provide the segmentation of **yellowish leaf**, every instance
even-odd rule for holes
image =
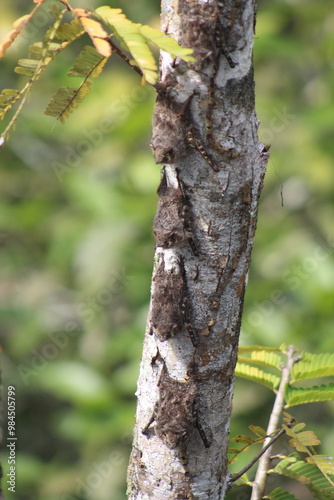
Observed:
[[[92,41],[96,49],[99,54],[106,58],[110,57],[112,54],[112,50],[111,46],[107,40],[100,38],[94,37]]]
[[[334,457],[332,456],[318,455],[313,455],[312,457],[308,457],[306,458],[307,462],[308,462],[317,466],[323,473],[334,475]]]
[[[9,32],[4,38],[4,39],[0,41],[0,58],[2,58],[7,50],[12,44],[15,39],[40,7],[45,0],[33,0],[37,4],[34,8],[31,13],[23,16],[14,21],[13,26],[14,29]]]
[[[80,8],[75,8],[77,9],[73,9],[73,12],[79,17],[89,17],[89,13],[84,9]]]
[[[80,17],[80,21],[85,30],[91,38],[96,37],[101,38],[105,38],[109,35],[108,34],[103,28],[100,23],[94,20],[87,17]]]
[[[98,21],[94,20],[89,17],[89,13],[84,9],[78,8],[73,10],[77,15],[81,24],[87,33],[90,37],[98,53],[107,58],[111,56],[112,52],[112,49],[107,39],[109,35]]]
[[[7,34],[0,43],[0,57],[3,57],[6,51],[11,45],[20,32],[22,30],[29,20],[31,16],[28,14],[29,15],[25,15],[18,19],[13,23],[13,27],[14,29]]]
[[[265,438],[267,436],[266,431],[262,428],[258,426],[253,425],[249,425],[249,429],[256,435],[262,438]]]

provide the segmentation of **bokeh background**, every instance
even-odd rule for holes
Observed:
[[[78,42],[53,63],[36,86],[9,142],[1,149],[0,190],[0,301],[3,387],[16,386],[17,398],[17,494],[7,494],[7,499],[26,500],[125,500],[126,473],[135,411],[135,390],[148,305],[154,246],[151,228],[156,206],[159,169],[154,163],[149,146],[154,93],[150,86],[142,87],[138,77],[114,56],[75,114],[63,126],[42,113],[56,88],[75,82],[65,75],[83,43]],[[241,338],[242,345],[280,346],[283,342],[315,353],[333,352],[334,250],[333,206],[334,198],[334,8],[332,0],[259,0],[255,52],[256,97],[261,139],[272,148],[260,206],[258,227],[247,291]],[[274,394],[250,382],[237,379],[231,434],[246,433],[248,424],[266,426]],[[26,79],[12,72],[17,60],[27,55],[27,46],[40,39],[49,19],[44,11],[34,20],[0,63],[0,88],[21,88]],[[334,448],[333,403],[296,407],[292,413],[313,428],[323,442],[320,452],[331,454]],[[121,8],[133,21],[159,26],[159,0],[79,0],[72,5],[97,7],[103,4]],[[31,8],[27,0],[1,0],[0,37],[10,31],[12,22]],[[311,498],[300,484],[276,481],[304,500]],[[229,493],[229,499],[249,499],[249,489]],[[233,470],[243,467],[251,455],[241,458]]]

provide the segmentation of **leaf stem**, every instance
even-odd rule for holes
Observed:
[[[114,52],[120,57],[135,71],[141,76],[143,76],[143,73],[139,67],[131,63],[131,61],[129,57],[112,41],[111,36],[107,38],[107,40],[112,48],[113,52]]]

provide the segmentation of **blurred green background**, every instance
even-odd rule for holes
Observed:
[[[81,105],[63,126],[42,112],[58,86],[74,85],[66,73],[83,42],[78,42],[53,63],[36,86],[9,142],[1,149],[0,192],[0,301],[3,386],[14,385],[17,392],[17,494],[5,496],[19,500],[125,500],[126,473],[135,411],[135,390],[148,305],[154,246],[151,228],[156,206],[156,191],[160,174],[150,152],[149,143],[154,94],[150,86],[141,87],[139,77],[114,57]],[[334,139],[334,8],[332,0],[260,1],[258,7],[255,60],[256,93],[260,140],[273,145],[261,201],[241,334],[241,345],[263,344],[269,346],[293,343],[296,347],[317,353],[333,350],[334,269],[333,265]],[[237,379],[231,434],[245,433],[249,424],[266,426],[274,394],[250,382]],[[48,18],[44,12],[26,29],[1,62],[1,88],[21,88],[26,79],[12,72],[18,59],[27,56],[27,46],[41,39]],[[311,425],[323,442],[320,452],[329,454],[334,450],[333,403],[325,403],[294,408],[293,415]],[[122,8],[133,21],[159,26],[159,0],[116,1],[80,0],[72,3],[75,7],[108,5]],[[1,38],[11,29],[11,23],[31,7],[27,0],[2,0],[0,22]],[[304,500],[310,498],[303,486],[276,481]],[[249,499],[249,489],[229,493],[229,499]],[[239,470],[251,455],[239,460],[233,470]]]

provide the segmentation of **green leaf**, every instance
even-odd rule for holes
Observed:
[[[91,87],[92,81],[87,80],[78,88],[71,88],[69,87],[59,88],[48,105],[44,113],[48,115],[57,117],[60,121],[63,124],[70,115],[78,106],[78,105],[82,100],[88,93]]]
[[[329,477],[330,481],[322,474],[318,467],[297,459],[298,455],[293,453],[294,463],[289,462],[289,457],[278,463],[274,469],[269,472],[274,472],[295,479],[305,485],[315,496],[317,498],[319,493],[325,494],[334,500],[334,488],[330,482],[334,478]]]
[[[144,36],[140,32],[140,25],[132,22],[126,18],[121,9],[114,9],[107,6],[96,8],[96,14],[101,18],[103,22],[109,25],[116,37],[126,46],[145,77],[148,83],[155,84],[157,80],[157,66],[156,62]]]
[[[35,70],[21,67],[20,68],[19,66],[14,69],[15,73],[24,75],[28,77],[32,77],[35,73]]]
[[[12,108],[15,103],[19,100],[21,96],[21,92],[15,89],[5,89],[1,92],[0,97],[0,120],[3,120],[5,116]]]
[[[292,494],[288,493],[288,492],[283,490],[280,488],[276,488],[276,489],[272,491],[269,495],[264,498],[267,498],[269,500],[299,500]]]
[[[62,125],[65,121],[91,89],[92,82],[87,78],[99,76],[107,60],[108,59],[100,55],[94,47],[90,46],[85,46],[81,53],[80,53],[71,69],[69,71],[68,76],[75,77],[83,77],[84,79],[80,86],[77,88],[63,87],[65,88],[59,88],[48,105],[44,113],[48,115],[57,117],[61,121]]]
[[[246,435],[237,435],[231,439],[231,441],[236,442],[244,443],[249,444],[253,444],[254,442],[258,442],[258,441],[251,437]]]
[[[303,380],[317,377],[321,377],[334,376],[334,354],[326,353],[321,354],[317,354],[303,353],[303,359],[297,363],[294,364],[292,371],[292,382],[299,380]]]
[[[80,77],[84,78],[93,77],[98,77],[102,70],[107,60],[107,59],[99,54],[93,46],[86,45],[79,55],[73,65],[68,72],[68,76],[73,77]]]
[[[249,429],[256,435],[259,437],[263,438],[267,437],[267,435],[266,430],[265,430],[259,426],[249,425]]]
[[[282,361],[282,356],[274,352],[269,352],[264,350],[258,351],[250,351],[250,357],[242,357],[238,356],[238,361],[241,362],[270,367],[280,370],[280,366]]]
[[[55,34],[55,38],[63,42],[65,42],[69,43],[73,41],[81,36],[85,33],[85,30],[80,22],[76,19],[69,23],[65,23],[58,27]]]
[[[296,425],[292,428],[286,425],[282,425],[287,435],[288,436],[294,439],[289,440],[289,444],[297,449],[297,451],[305,453],[309,453],[308,447],[319,445],[321,441],[317,437],[313,431],[301,431],[306,425],[302,423]]]
[[[332,456],[318,455],[313,455],[310,457],[306,458],[307,462],[316,465],[323,473],[331,475],[334,475],[334,457]]]
[[[38,67],[40,63],[39,60],[33,59],[19,59],[18,62],[19,66],[26,68],[29,68],[34,70]]]
[[[88,35],[91,39],[96,49],[102,56],[107,58],[111,56],[112,52],[111,46],[108,39],[109,35],[102,26],[100,22],[90,18],[90,13],[86,10],[81,8],[73,9],[73,11],[78,17],[79,21]]]
[[[254,345],[252,346],[239,346],[238,351],[238,353],[248,353],[258,351],[274,352],[278,353],[282,352],[283,348],[275,348],[263,346]]]
[[[193,62],[195,61],[195,58],[191,56],[193,50],[189,48],[184,48],[179,45],[176,40],[168,36],[164,33],[159,30],[153,28],[149,26],[143,25],[145,26],[140,25],[140,32],[146,39],[148,41],[152,43],[161,49],[169,53],[175,57],[179,57],[186,61]]]
[[[310,388],[297,388],[287,385],[285,391],[285,399],[287,403],[286,407],[289,407],[301,404],[323,401],[329,401],[334,400],[334,385],[332,382],[331,384],[318,386],[314,386]]]
[[[291,429],[293,433],[298,433],[303,429],[305,428],[306,424],[304,423],[300,423],[296,424],[296,425],[291,428],[293,429]]]
[[[307,447],[319,445],[320,441],[316,436],[313,431],[306,431],[296,434],[294,438],[290,440],[289,439],[289,443],[292,447],[296,448],[296,450],[300,452],[306,453],[308,452]]]
[[[39,55],[41,57],[45,52],[49,55],[53,55],[53,53],[62,50],[62,45],[58,43],[53,42],[48,44],[46,48],[46,46],[45,42],[36,42],[29,47],[29,51],[33,54]]]
[[[255,367],[250,366],[247,364],[237,362],[235,373],[238,377],[239,376],[247,379],[261,384],[269,388],[274,391],[278,386],[280,382],[280,378],[275,375],[267,373]]]
[[[20,91],[19,91],[15,89],[5,89],[1,92],[0,97],[0,106],[5,106],[12,105],[20,96]]]

